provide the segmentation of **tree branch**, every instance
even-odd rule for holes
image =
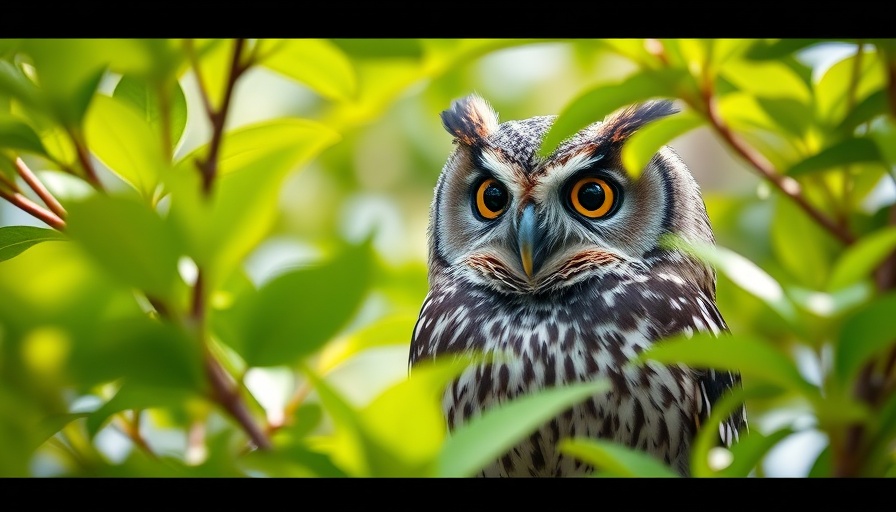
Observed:
[[[764,156],[747,144],[731,130],[719,114],[715,97],[708,91],[704,96],[706,111],[712,126],[733,149],[756,169],[761,176],[770,182],[784,194],[791,199],[805,212],[819,224],[847,246],[857,241],[855,236],[849,231],[823,214],[807,201],[806,197],[802,194],[800,185],[794,178],[778,173],[774,167]]]
[[[64,220],[52,212],[35,203],[25,196],[18,192],[10,192],[0,188],[0,196],[15,206],[47,224],[58,231],[64,231],[66,225]]]
[[[245,39],[236,39],[235,45],[223,100],[218,110],[213,107],[201,79],[198,66],[196,67],[197,79],[205,108],[212,126],[212,134],[209,146],[209,152],[205,159],[195,162],[202,175],[202,186],[203,192],[206,196],[210,194],[212,186],[218,172],[218,156],[224,132],[226,120],[236,82],[241,75],[248,69],[249,65],[242,63],[242,55],[245,45]]]
[[[57,215],[60,219],[64,219],[67,213],[63,207],[30,169],[21,158],[17,157],[15,162],[18,173],[29,186],[41,199],[51,211]]]

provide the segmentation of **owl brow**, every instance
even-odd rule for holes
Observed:
[[[555,189],[567,181],[570,177],[583,170],[591,167],[604,158],[603,154],[578,153],[566,159],[559,165],[553,168],[552,172],[548,173],[546,171],[549,167],[543,168],[541,185],[549,189]]]
[[[487,147],[478,149],[475,159],[478,167],[488,172],[498,180],[508,185],[517,182],[521,178],[525,179],[524,174],[514,165],[504,157],[503,153],[494,151]]]

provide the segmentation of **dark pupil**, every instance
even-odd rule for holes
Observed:
[[[492,184],[487,187],[483,193],[483,204],[492,212],[496,212],[501,210],[505,206],[507,199],[506,191],[502,187]]]
[[[584,185],[578,190],[578,199],[580,204],[586,209],[590,211],[599,209],[603,204],[605,200],[605,194],[603,189],[599,184],[591,182]]]

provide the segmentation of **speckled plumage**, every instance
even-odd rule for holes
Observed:
[[[713,242],[713,235],[698,187],[687,168],[669,147],[660,150],[637,180],[629,177],[618,160],[622,142],[644,123],[675,112],[669,102],[652,102],[622,110],[570,137],[544,160],[535,153],[554,116],[500,123],[486,101],[474,95],[455,102],[442,116],[443,123],[458,145],[439,176],[430,214],[429,289],[412,336],[410,365],[452,353],[482,352],[511,356],[498,362],[469,368],[446,390],[443,405],[450,428],[494,405],[546,387],[603,378],[612,384],[611,391],[594,396],[553,419],[481,473],[486,476],[573,476],[589,474],[592,468],[558,452],[555,444],[563,437],[593,436],[612,440],[649,452],[687,476],[691,441],[714,401],[731,386],[740,385],[737,374],[653,363],[625,366],[632,357],[664,336],[707,330],[719,335],[728,329],[715,304],[715,275],[711,268],[683,253],[660,246],[660,238],[668,232],[690,241]],[[613,184],[615,207],[605,217],[593,219],[579,214],[570,201],[570,184],[595,176]],[[493,180],[506,190],[507,205],[494,220],[477,214],[476,189],[485,180]],[[720,440],[729,445],[747,425],[743,409],[721,425]]]

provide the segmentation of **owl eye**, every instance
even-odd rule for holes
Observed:
[[[612,212],[617,202],[616,192],[613,186],[604,179],[593,176],[587,176],[576,181],[570,190],[569,201],[574,210],[583,216],[594,219],[603,217]]]
[[[475,198],[475,209],[477,213],[486,219],[495,219],[503,213],[507,205],[509,198],[507,190],[500,182],[493,178],[487,178],[481,182],[476,191]]]

